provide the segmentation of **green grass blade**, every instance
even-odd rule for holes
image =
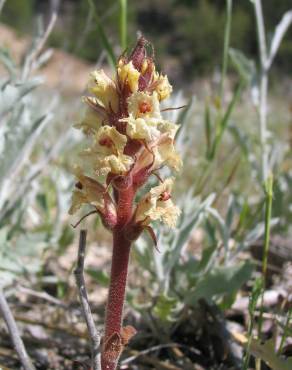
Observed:
[[[101,42],[107,54],[107,58],[110,65],[114,68],[116,64],[116,58],[113,49],[109,40],[107,37],[103,27],[100,21],[100,18],[97,12],[97,10],[93,0],[87,0],[93,15],[96,22],[96,25]]]
[[[127,47],[127,0],[120,0],[120,39],[122,51],[124,51]]]
[[[204,119],[205,127],[206,147],[207,145],[206,153],[206,157],[209,158],[211,146],[211,118],[209,102],[206,102],[205,109]]]
[[[239,98],[241,94],[242,89],[244,85],[243,81],[241,80],[238,84],[232,99],[228,106],[226,111],[223,117],[218,126],[219,126],[212,146],[212,150],[211,150],[209,159],[212,160],[214,159],[217,149],[222,139],[224,132],[226,129],[231,115]]]
[[[283,348],[284,345],[287,337],[288,337],[288,329],[289,327],[292,314],[292,308],[290,308],[287,315],[286,322],[284,327],[282,336],[280,344],[278,351],[278,355],[281,355]]]
[[[272,213],[273,188],[273,178],[272,173],[267,179],[264,185],[266,197],[265,200],[265,224],[264,243],[263,264],[262,271],[263,285],[261,297],[261,303],[259,320],[258,325],[258,336],[260,339],[262,326],[263,318],[263,302],[264,294],[266,283],[266,279],[268,259],[269,246],[270,242],[270,229]]]
[[[248,342],[247,344],[245,358],[244,356],[243,370],[247,370],[248,368],[250,357],[251,351],[252,336],[255,320],[254,321],[255,316],[254,313],[256,309],[257,303],[262,291],[262,286],[263,282],[261,278],[260,278],[255,281],[249,301],[248,309],[249,315],[248,334],[247,332],[248,338]]]
[[[265,221],[265,227],[264,244],[264,248],[263,269],[263,273],[264,283],[265,283],[267,271],[267,264],[269,247],[270,239],[270,223],[272,214],[272,210],[273,188],[273,177],[274,176],[270,175],[267,180],[265,186],[266,200]]]
[[[226,0],[226,21],[225,25],[224,42],[223,58],[221,74],[220,88],[220,92],[221,104],[222,104],[224,89],[224,82],[226,75],[228,64],[228,53],[230,42],[231,23],[232,19],[232,0]]]

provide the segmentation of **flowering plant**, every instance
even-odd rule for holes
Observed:
[[[72,198],[72,203],[69,213],[74,214],[84,203],[93,206],[93,213],[98,213],[105,227],[113,233],[113,249],[110,286],[106,311],[105,329],[101,354],[101,369],[114,370],[124,347],[136,331],[130,326],[122,327],[122,317],[131,244],[145,229],[156,243],[155,235],[151,225],[151,221],[160,220],[170,227],[174,227],[181,210],[172,203],[171,194],[173,178],[162,180],[156,172],[163,166],[167,165],[177,171],[181,166],[181,160],[174,147],[174,138],[179,126],[163,119],[160,110],[160,102],[170,96],[172,89],[167,77],[156,71],[152,55],[148,56],[146,48],[149,43],[141,36],[130,56],[121,56],[117,62],[116,76],[112,79],[101,70],[92,72],[87,88],[89,96],[83,97],[87,107],[84,118],[78,127],[91,138],[92,145],[81,153],[81,165],[75,169],[77,181]],[[160,185],[154,187],[136,202],[137,191],[144,186],[151,175],[157,175]]]

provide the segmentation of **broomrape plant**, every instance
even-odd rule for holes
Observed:
[[[181,210],[173,204],[171,197],[173,178],[161,179],[156,171],[166,165],[176,171],[180,169],[182,162],[174,147],[174,138],[179,126],[161,117],[160,102],[168,98],[172,91],[167,77],[156,71],[152,55],[148,55],[146,47],[150,44],[141,36],[130,56],[121,56],[117,62],[116,75],[112,78],[108,77],[102,69],[92,72],[87,86],[88,94],[84,99],[86,106],[85,115],[81,123],[77,125],[91,140],[91,146],[81,153],[81,164],[75,170],[77,181],[72,198],[72,204],[69,213],[74,214],[84,203],[93,206],[93,213],[99,214],[104,225],[113,235],[113,249],[110,284],[106,312],[105,326],[101,352],[101,369],[114,370],[124,347],[137,331],[131,326],[122,327],[122,318],[130,250],[132,244],[144,230],[148,232],[156,244],[156,237],[151,225],[152,221],[160,220],[170,227],[174,227]],[[160,182],[159,186],[154,186],[144,195],[137,197],[137,193],[147,182],[151,175],[156,175]]]

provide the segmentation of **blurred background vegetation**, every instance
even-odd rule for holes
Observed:
[[[142,0],[128,2],[128,24],[130,46],[135,41],[137,29],[155,43],[157,58],[164,66],[168,59],[168,68],[173,70],[172,76],[182,83],[188,81],[190,75],[194,77],[212,72],[221,62],[224,35],[225,13],[225,0]],[[51,1],[47,0],[8,0],[2,18],[3,22],[16,28],[20,34],[24,32],[30,33],[35,22],[35,13],[48,14],[53,5],[59,8],[59,17],[57,25],[50,39],[50,45],[61,48],[91,62],[95,62],[97,57],[102,51],[102,44],[99,39],[99,33],[93,16],[87,1],[76,0]],[[250,1],[240,0],[234,2],[231,41],[231,46],[241,50],[248,56],[255,57],[257,53],[257,45],[253,9]],[[118,44],[119,26],[119,7],[117,2],[113,0],[93,0],[102,25],[113,44]],[[263,2],[263,8],[267,30],[273,30],[283,14],[291,4],[291,0],[270,0]],[[279,73],[285,73],[290,72],[292,60],[292,29],[290,29],[282,44],[273,70]]]
[[[292,92],[291,85],[292,45],[292,27],[286,33],[271,69],[267,113],[267,146],[269,157],[269,169],[274,175],[273,211],[271,220],[264,217],[267,196],[261,171],[262,155],[260,120],[261,70],[255,10],[251,0],[233,0],[230,44],[223,53],[227,0],[128,0],[126,24],[129,50],[134,45],[137,31],[141,31],[154,45],[158,68],[167,74],[174,88],[173,97],[166,102],[165,108],[187,105],[187,109],[164,112],[164,117],[182,125],[175,142],[184,160],[184,166],[177,179],[175,198],[183,213],[176,230],[171,231],[157,226],[159,254],[147,238],[140,238],[133,249],[127,304],[129,322],[140,328],[142,333],[132,347],[138,350],[174,341],[186,347],[182,357],[169,350],[159,352],[159,357],[187,369],[188,361],[202,363],[200,369],[221,368],[222,363],[233,364],[233,359],[225,358],[224,338],[209,319],[205,305],[199,310],[202,298],[213,309],[214,302],[222,309],[227,323],[239,325],[243,332],[253,314],[248,311],[248,297],[253,293],[252,286],[261,274],[265,230],[272,225],[267,288],[278,299],[266,307],[267,314],[277,317],[264,333],[264,338],[272,337],[275,326],[280,327],[278,338],[285,337],[286,318],[291,316],[292,278],[292,165]],[[121,0],[7,0],[1,14],[0,57],[0,282],[5,288],[13,310],[27,310],[22,322],[57,329],[46,337],[53,341],[54,355],[33,356],[41,363],[37,369],[48,369],[49,361],[58,363],[61,370],[71,368],[73,358],[88,359],[88,345],[79,341],[86,333],[80,314],[73,273],[76,257],[76,237],[79,232],[70,226],[79,218],[69,218],[68,212],[74,181],[71,169],[87,139],[71,126],[80,120],[83,108],[81,100],[89,73],[95,68],[110,69],[102,29],[117,58],[123,51],[120,45]],[[89,229],[87,264],[88,289],[96,321],[102,324],[110,263],[110,236],[97,217],[85,219],[81,226]],[[291,0],[262,1],[268,52],[275,28],[291,5]],[[47,42],[38,49],[54,8],[59,16]],[[18,369],[14,355],[2,355],[0,350],[0,361]],[[1,347],[10,348],[10,341],[5,330],[0,326]],[[72,333],[72,325],[77,335],[70,347],[74,352],[68,357],[66,344]],[[278,348],[279,353],[292,354],[292,341]],[[49,301],[40,306],[44,296],[36,298],[35,292],[49,294]],[[33,332],[24,339],[32,338],[40,343],[39,332]],[[146,369],[138,359],[138,366],[130,369]],[[223,72],[221,60],[225,60],[227,75]],[[48,339],[43,339],[42,347],[46,352]],[[59,338],[59,332],[67,333],[66,340]],[[216,356],[209,358],[210,348],[214,349]],[[202,351],[197,355],[187,347]]]

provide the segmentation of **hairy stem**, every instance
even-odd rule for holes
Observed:
[[[105,338],[109,338],[112,334],[116,333],[120,333],[122,325],[122,317],[126,286],[128,269],[129,258],[131,242],[125,239],[125,237],[118,232],[114,232],[113,239],[113,250],[111,272],[111,278],[106,312],[105,333]]]
[[[118,359],[122,349],[121,343],[116,343],[116,348],[115,345],[114,338],[119,341],[121,337],[122,324],[123,318],[123,308],[124,304],[127,280],[129,259],[130,254],[131,242],[127,237],[125,230],[125,226],[130,220],[132,216],[132,207],[134,195],[134,191],[131,186],[126,190],[122,190],[118,192],[117,220],[117,224],[113,232],[113,246],[111,272],[110,284],[106,312],[105,330],[101,361],[102,365],[102,370],[112,370],[116,369]]]

